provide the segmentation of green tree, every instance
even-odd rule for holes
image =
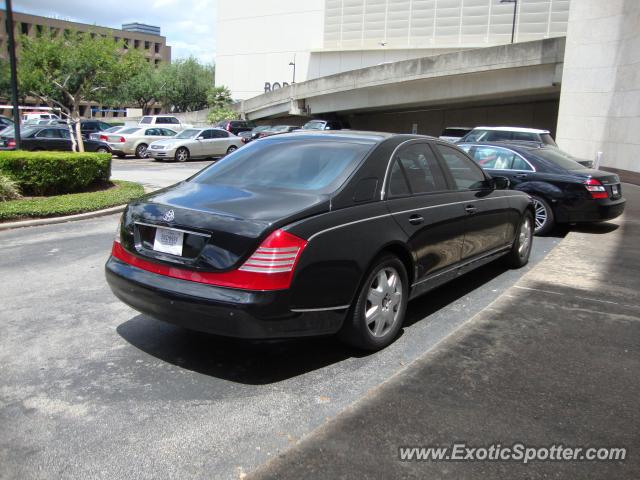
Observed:
[[[207,117],[207,121],[212,124],[214,124],[222,120],[233,119],[238,118],[238,114],[228,106],[224,106],[220,107],[215,107],[208,113]]]
[[[213,87],[208,91],[207,99],[208,107],[213,108],[221,108],[229,105],[232,103],[231,92],[227,87],[223,86],[219,86],[217,87]]]
[[[10,80],[11,76],[10,67],[9,61],[4,59],[0,59],[0,99],[8,102],[11,97],[11,85]]]
[[[51,107],[59,107],[64,115],[71,121],[76,122],[76,135],[79,151],[85,151],[80,133],[80,103],[93,101],[100,102],[119,97],[121,88],[128,78],[139,70],[144,61],[139,52],[124,50],[124,45],[110,37],[72,31],[58,36],[43,35],[35,38],[22,36],[21,41],[22,49],[18,72],[22,91],[27,94],[39,98]]]
[[[200,63],[193,56],[161,67],[160,72],[162,82],[160,98],[166,111],[183,112],[201,110],[208,106],[208,95],[214,83],[214,67],[210,65],[204,65]]]
[[[125,82],[114,103],[134,104],[143,110],[143,114],[148,114],[148,108],[162,97],[163,79],[160,71],[152,66],[148,62],[143,62],[139,71]]]

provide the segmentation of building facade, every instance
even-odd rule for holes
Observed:
[[[116,29],[21,13],[14,11],[14,33],[16,38],[18,59],[20,54],[19,43],[19,36],[26,35],[33,37],[46,32],[54,36],[60,35],[67,31],[90,32],[97,35],[111,36],[116,40],[122,40],[126,48],[140,50],[148,62],[156,66],[171,62],[171,47],[166,44],[166,38],[160,35],[160,28],[137,23],[123,25],[123,29]],[[124,116],[124,113],[110,110],[118,110],[109,107],[95,104],[89,105],[81,105],[81,116],[90,116],[90,106],[98,110],[97,116],[102,117]],[[4,59],[8,57],[7,45],[6,16],[5,10],[0,10],[0,58]],[[37,106],[37,102],[30,102],[33,106]]]
[[[234,98],[246,99],[293,82],[295,65],[295,81],[299,82],[365,67],[454,51],[511,43],[515,3],[503,3],[499,0],[304,0],[281,0],[277,2],[258,0],[219,0],[217,27],[216,84],[230,87]],[[570,0],[520,0],[517,5],[514,41],[519,42],[565,36]]]

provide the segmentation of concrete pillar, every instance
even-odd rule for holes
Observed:
[[[598,152],[602,152],[602,166],[634,172],[640,172],[640,0],[573,0],[570,5],[569,17],[556,140],[560,147],[577,157],[595,159]]]

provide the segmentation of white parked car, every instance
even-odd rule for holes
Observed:
[[[169,159],[183,162],[193,158],[199,158],[220,157],[225,155],[231,153],[243,145],[242,139],[224,130],[217,128],[195,128],[184,130],[174,137],[170,139],[156,141],[150,145],[147,151],[149,156],[155,160],[160,160]]]
[[[527,141],[539,143],[557,147],[557,146],[549,131],[545,130],[529,128],[504,126],[496,127],[476,127],[460,139],[459,143],[472,142],[519,141]]]
[[[192,125],[183,124],[177,117],[169,115],[151,115],[149,116],[143,116],[139,123],[139,126],[154,126],[166,128],[169,128],[175,131],[180,131],[186,128],[192,128]]]
[[[142,127],[127,127],[115,133],[110,133],[105,135],[101,135],[98,139],[107,142],[111,148],[113,153],[122,158],[128,155],[134,155],[138,158],[146,158],[149,145],[158,140],[175,136],[177,132],[171,129],[154,127],[150,128]]]

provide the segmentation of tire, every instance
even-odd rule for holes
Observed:
[[[389,254],[380,257],[374,261],[368,272],[342,328],[338,335],[341,341],[357,348],[370,351],[380,350],[394,341],[404,321],[409,291],[408,278],[405,267],[398,257]],[[395,276],[395,283],[390,284]]]
[[[536,195],[531,195],[534,201],[535,217],[535,227],[534,231],[535,235],[541,236],[545,235],[551,231],[555,224],[555,218],[553,210],[548,202],[543,198]]]
[[[238,149],[238,147],[234,145],[231,145],[227,150],[226,155],[228,155],[232,153]]]
[[[107,148],[103,147],[99,147],[96,149],[96,153],[110,153],[110,152]]]
[[[524,214],[518,228],[512,248],[505,258],[508,266],[512,268],[520,268],[526,265],[529,261],[533,240],[533,232],[534,216],[528,209]]]
[[[188,149],[184,147],[181,147],[176,150],[175,156],[175,160],[181,162],[185,162],[189,160],[190,156]]]
[[[135,157],[138,158],[146,158],[148,154],[147,155],[147,150],[148,146],[146,144],[142,143],[136,147],[135,152]]]

